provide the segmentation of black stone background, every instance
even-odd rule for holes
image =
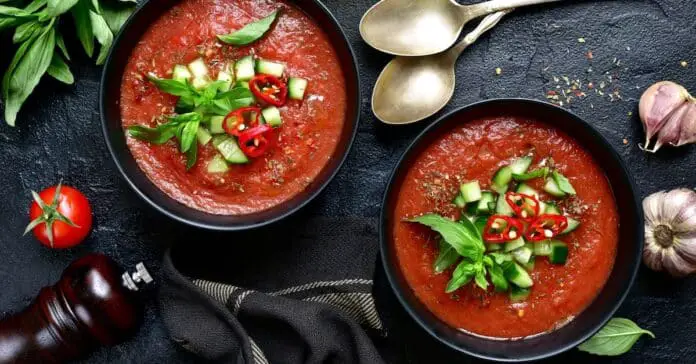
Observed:
[[[348,231],[364,236],[366,257],[377,256],[379,205],[389,172],[407,145],[433,119],[408,127],[389,127],[380,124],[370,112],[370,94],[377,75],[390,58],[370,48],[359,38],[358,21],[375,0],[324,0],[345,29],[358,57],[363,84],[363,111],[358,136],[347,163],[325,192],[305,209],[287,221],[247,235],[213,234],[183,226],[161,216],[136,197],[117,173],[102,139],[97,99],[101,69],[83,55],[73,35],[68,36],[77,83],[68,87],[46,77],[25,105],[15,128],[0,125],[0,184],[4,189],[0,202],[0,217],[4,223],[0,237],[0,316],[18,311],[31,301],[40,287],[53,283],[70,261],[92,251],[104,252],[128,267],[143,260],[157,275],[164,247],[176,242],[200,245],[202,255],[211,244],[223,245],[237,266],[227,266],[237,282],[247,283],[244,273],[265,271],[278,277],[273,284],[284,285],[282,271],[273,268],[293,263],[283,259],[292,251],[292,236],[300,236],[314,225],[326,222],[343,224]],[[458,63],[456,95],[445,111],[487,98],[508,97],[545,98],[545,92],[555,86],[554,75],[599,80],[603,72],[618,73],[620,78],[607,88],[619,87],[623,99],[614,102],[591,91],[585,100],[570,103],[569,108],[598,128],[625,160],[636,179],[641,198],[659,190],[683,186],[696,188],[696,150],[692,147],[664,150],[656,155],[645,154],[637,147],[643,136],[636,105],[643,89],[662,79],[675,80],[696,92],[696,2],[691,0],[621,1],[567,1],[563,4],[516,11],[465,53]],[[573,351],[554,360],[576,362],[650,363],[663,362],[694,363],[696,358],[696,279],[674,280],[642,268],[636,283],[619,313],[656,333],[657,340],[642,339],[629,354],[613,359],[601,359]],[[54,251],[43,248],[30,236],[22,237],[30,201],[29,193],[62,180],[83,190],[94,205],[95,226],[91,237],[80,247],[67,251]],[[399,327],[391,330],[391,350],[386,357],[389,362],[430,363],[474,361],[448,350],[420,331],[392,299],[390,292],[378,274],[377,292],[386,298],[385,322]],[[98,351],[84,362],[138,363],[193,362],[194,358],[179,349],[169,340],[150,293],[144,325],[134,339],[119,346]],[[4,68],[12,55],[8,34],[1,39],[0,59]],[[341,272],[326,271],[327,279],[340,276]],[[594,54],[591,63],[584,54],[590,49]],[[501,75],[494,74],[497,66],[503,70]],[[689,62],[688,67],[679,66],[682,60]],[[337,260],[353,259],[334,255]],[[312,262],[300,262],[309,268]]]

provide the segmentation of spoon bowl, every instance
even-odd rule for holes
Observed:
[[[476,41],[482,34],[496,25],[510,10],[506,10],[489,15],[470,33],[459,43],[446,52],[434,55],[421,57],[396,57],[387,65],[378,78],[373,92],[372,103],[373,111],[377,118],[388,124],[407,124],[422,120],[433,115],[443,108],[453,96],[455,87],[455,64],[462,51]]]
[[[451,47],[456,41],[464,26],[470,21],[479,17],[500,11],[530,5],[560,1],[562,0],[492,0],[471,5],[460,5],[454,0],[382,0],[377,3],[366,12],[360,23],[360,32],[362,37],[369,45],[383,52],[399,56],[425,56],[440,53]]]

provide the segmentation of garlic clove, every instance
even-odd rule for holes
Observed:
[[[660,149],[663,145],[667,144],[675,146],[678,142],[680,137],[682,125],[682,118],[683,116],[689,108],[689,103],[684,103],[671,113],[666,122],[659,131],[655,144],[652,149],[645,149],[649,152],[655,152]]]
[[[696,103],[693,101],[687,103],[688,110],[682,116],[682,125],[679,140],[675,146],[680,146],[692,143],[696,143]]]
[[[641,97],[639,105],[639,113],[645,130],[646,136],[645,147],[647,147],[651,138],[656,135],[668,120],[670,115],[680,106],[691,98],[687,90],[680,85],[669,81],[662,81],[653,85],[646,90]]]

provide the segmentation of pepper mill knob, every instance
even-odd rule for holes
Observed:
[[[149,272],[146,268],[144,264],[141,262],[136,265],[136,271],[130,274],[126,272],[122,276],[122,281],[125,287],[133,291],[139,291],[139,283],[142,283],[143,286],[152,283],[153,279]]]

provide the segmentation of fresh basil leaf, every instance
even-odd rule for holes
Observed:
[[[212,105],[209,109],[209,112],[214,114],[223,116],[228,114],[230,112],[239,109],[239,108],[251,106],[255,101],[253,95],[249,89],[242,87],[236,87],[226,92],[218,95],[216,99],[212,101]]]
[[[47,5],[47,0],[33,0],[29,5],[25,7],[26,11],[31,13],[35,12],[43,7]]]
[[[184,153],[188,152],[191,148],[196,142],[197,138],[197,133],[200,123],[199,121],[192,121],[184,124],[181,132],[180,143],[180,150]]]
[[[453,272],[451,280],[449,281],[445,291],[447,293],[451,293],[455,291],[469,283],[473,279],[476,274],[476,270],[475,265],[466,259],[460,262]]]
[[[477,269],[474,280],[475,280],[476,285],[485,291],[488,289],[489,284],[486,278],[486,269],[482,267],[479,269]]]
[[[487,254],[487,256],[489,256],[493,259],[495,263],[502,266],[505,262],[509,262],[513,260],[512,256],[511,255],[507,253],[496,252],[492,252]]]
[[[164,92],[175,96],[184,97],[195,97],[195,92],[186,81],[180,81],[172,79],[165,79],[156,77],[153,73],[148,75],[148,80],[154,84],[157,88]]]
[[[564,176],[558,172],[557,171],[553,171],[552,175],[554,180],[559,187],[562,191],[569,194],[574,195],[576,194],[576,192],[569,180]]]
[[[440,274],[453,265],[459,260],[460,256],[452,246],[441,240],[439,246],[439,254],[436,260],[433,265],[434,270],[436,274]]]
[[[549,172],[549,168],[547,167],[543,167],[527,173],[519,174],[513,174],[512,176],[515,181],[527,181],[532,179],[541,178],[546,178]]]
[[[507,280],[504,276],[504,272],[501,266],[494,262],[488,269],[488,273],[495,288],[499,292],[506,292],[509,288],[509,284]]]
[[[0,16],[9,17],[29,17],[31,16],[31,12],[24,9],[21,9],[16,7],[0,5]]]
[[[60,32],[56,31],[56,44],[57,46],[61,51],[63,55],[66,60],[70,60],[70,57],[66,46],[64,42],[64,39]]]
[[[651,332],[643,329],[629,319],[621,318],[612,318],[600,331],[587,341],[579,346],[578,349],[592,354],[606,356],[617,356],[628,352],[642,335],[648,335],[653,338],[656,336]]]
[[[47,70],[47,73],[54,78],[66,84],[74,84],[74,77],[70,70],[68,65],[57,51],[55,51],[53,57],[49,66]]]
[[[0,31],[17,27],[18,26],[29,21],[35,20],[37,17],[30,12],[25,10],[14,7],[6,6],[0,6]]]
[[[89,16],[93,34],[97,41],[102,46],[96,61],[97,66],[104,63],[109,53],[113,40],[113,34],[103,17],[99,14],[93,11],[89,11]]]
[[[155,128],[151,128],[139,125],[130,126],[127,128],[129,135],[137,139],[149,142],[156,145],[164,144],[175,136],[176,128],[179,124],[166,123],[168,124],[162,124]]]
[[[13,38],[13,43],[17,44],[25,41],[43,30],[43,26],[40,22],[36,21],[32,21],[19,25],[16,29]]]
[[[186,169],[189,170],[195,165],[197,161],[198,147],[198,143],[194,142],[192,146],[190,147],[186,153],[186,157],[187,161],[186,165]]]
[[[52,20],[42,34],[38,36],[35,40],[31,39],[25,43],[30,43],[25,54],[17,53],[15,57],[20,56],[20,59],[12,62],[11,67],[6,73],[3,82],[3,93],[5,101],[5,117],[6,121],[9,125],[14,126],[17,114],[19,111],[23,102],[27,99],[49,67],[53,55],[55,44],[55,31]]]
[[[195,106],[191,98],[187,97],[180,97],[177,102],[175,106],[175,111],[180,114],[192,112],[194,110]]]
[[[168,117],[169,120],[177,125],[184,123],[195,121],[200,121],[202,116],[198,113],[192,112],[191,113],[181,114]]]
[[[106,1],[101,4],[101,13],[113,34],[116,35],[135,9],[136,1]]]
[[[49,16],[54,17],[58,16],[68,11],[77,4],[79,0],[47,0],[47,12]]]
[[[482,240],[472,223],[469,221],[469,226],[453,221],[436,214],[427,214],[408,220],[419,223],[427,226],[441,234],[445,241],[449,244],[462,256],[470,259],[475,262],[479,261],[482,259],[485,248]]]
[[[254,22],[248,24],[239,30],[226,35],[217,35],[218,39],[223,42],[229,44],[240,46],[248,45],[260,39],[270,28],[278,15],[279,11],[275,11],[266,17]]]
[[[92,57],[94,52],[94,34],[92,30],[92,24],[91,26],[89,3],[85,0],[81,0],[71,10],[75,25],[77,35],[86,53],[90,57]]]

